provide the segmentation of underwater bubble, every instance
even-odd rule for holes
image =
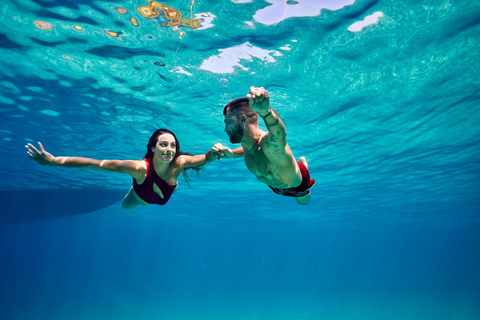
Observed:
[[[229,84],[228,80],[224,78],[223,78],[219,80],[219,84],[220,90],[221,92],[225,92],[225,93],[229,91],[230,91]]]

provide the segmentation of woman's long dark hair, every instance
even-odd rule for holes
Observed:
[[[151,136],[147,145],[147,152],[144,157],[144,159],[149,158],[153,158],[153,153],[152,148],[154,148],[158,141],[158,137],[163,134],[169,134],[173,136],[175,140],[176,149],[175,151],[175,155],[172,161],[176,159],[179,155],[186,155],[193,156],[193,153],[182,152],[180,149],[180,144],[175,134],[171,131],[167,129],[162,128],[156,130]],[[189,169],[195,170],[198,176],[199,171],[204,170],[204,164],[196,167],[189,167],[182,169],[182,173],[187,184],[189,184],[189,179],[185,171]]]

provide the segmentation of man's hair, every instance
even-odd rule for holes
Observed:
[[[244,114],[250,119],[254,121],[258,121],[258,117],[257,113],[253,111],[249,105],[249,99],[245,97],[241,97],[243,98],[238,98],[228,103],[225,107],[223,113],[225,116],[227,113],[234,112],[239,116],[243,114]]]

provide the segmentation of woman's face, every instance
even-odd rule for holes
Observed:
[[[175,138],[170,134],[166,133],[159,136],[156,145],[152,149],[154,156],[161,160],[168,162],[171,162],[175,156],[176,150],[176,145]]]

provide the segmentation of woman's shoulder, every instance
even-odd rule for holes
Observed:
[[[184,157],[184,155],[179,155],[181,156],[176,157],[174,162],[172,163],[174,167],[179,168],[183,168],[184,165],[186,161]]]
[[[146,172],[148,169],[149,163],[146,158],[141,160],[131,160],[127,161],[131,164],[132,169],[139,172]]]
[[[132,168],[131,176],[135,178],[137,181],[137,183],[143,183],[143,179],[144,180],[148,170],[148,163],[145,158],[141,160],[128,160],[131,164],[131,170]]]

